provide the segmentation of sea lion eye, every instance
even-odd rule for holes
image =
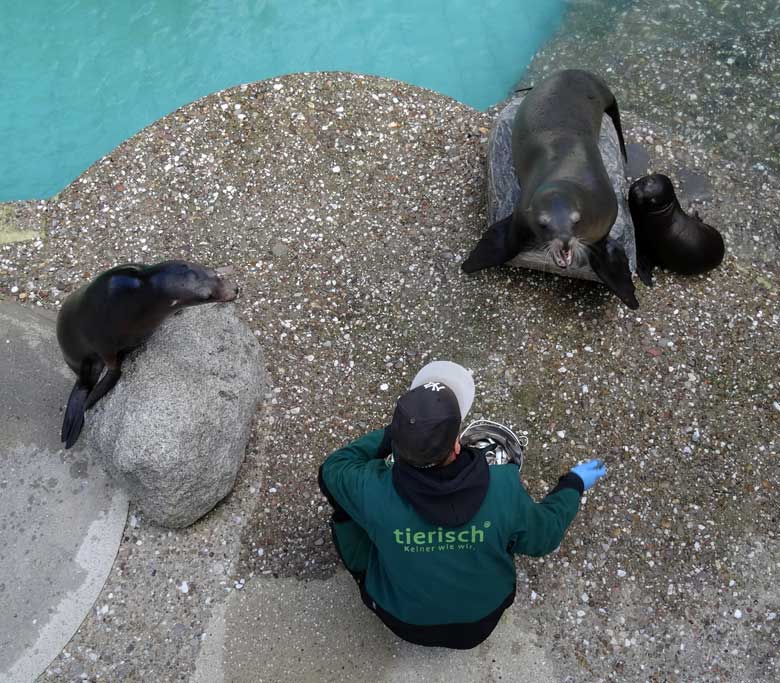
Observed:
[[[538,223],[543,226],[546,226],[550,224],[551,220],[549,214],[543,213],[539,215],[538,219]]]
[[[577,211],[572,211],[570,214],[570,219],[572,223],[576,223],[580,221],[581,217],[580,213]]]

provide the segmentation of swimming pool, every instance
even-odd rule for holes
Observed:
[[[343,70],[387,76],[437,90],[480,109],[501,100],[518,80],[536,50],[558,25],[565,4],[564,0],[371,0],[270,0],[225,2],[221,0],[150,0],[134,3],[103,3],[87,0],[53,3],[43,0],[30,0],[24,3],[6,3],[0,25],[0,60],[3,86],[0,90],[0,138],[4,143],[0,166],[0,201],[48,197],[63,188],[102,155],[148,124],[176,108],[218,89],[296,71]]]

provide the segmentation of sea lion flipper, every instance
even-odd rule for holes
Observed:
[[[617,100],[614,98],[612,104],[606,107],[605,112],[611,119],[615,127],[617,133],[622,154],[625,161],[627,161],[627,154],[620,118]]]
[[[118,366],[114,368],[108,367],[106,372],[100,380],[89,393],[84,406],[85,411],[91,408],[113,388],[121,376],[121,368]]]
[[[515,224],[513,215],[509,215],[488,228],[461,267],[463,271],[469,274],[488,267],[500,265],[511,259],[520,252],[524,240]]]
[[[639,308],[639,303],[635,295],[635,288],[632,280],[627,257],[623,248],[616,240],[608,237],[593,245],[589,251],[591,268],[601,280],[625,305],[634,310]]]
[[[71,448],[77,440],[83,427],[84,421],[85,402],[89,393],[89,388],[78,381],[74,385],[69,397],[63,420],[61,431],[61,440],[65,445],[65,449]]]
[[[652,275],[653,265],[649,256],[637,243],[636,260],[636,272],[643,284],[648,287],[653,287],[653,282]]]

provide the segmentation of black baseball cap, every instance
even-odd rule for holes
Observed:
[[[425,366],[416,376],[409,391],[400,397],[396,405],[391,425],[391,439],[393,452],[395,456],[416,467],[424,468],[436,465],[449,454],[459,433],[460,424],[470,409],[474,396],[474,383],[470,373],[463,367],[448,361],[436,361]]]

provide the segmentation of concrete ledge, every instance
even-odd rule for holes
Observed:
[[[345,572],[341,571],[326,581],[298,581],[294,579],[267,579],[254,582],[243,591],[233,593],[209,624],[192,683],[212,683],[219,681],[242,683],[293,681],[316,683],[323,681],[355,682],[380,681],[391,683],[450,683],[454,681],[487,682],[500,680],[539,682],[556,680],[550,654],[540,645],[530,622],[516,606],[508,610],[489,639],[473,650],[460,651],[414,646],[399,639],[363,606],[355,581]]]
[[[117,552],[127,514],[127,498],[110,483],[101,467],[83,450],[75,449],[65,454],[58,443],[61,408],[67,397],[74,378],[62,361],[54,336],[52,317],[0,301],[0,344],[0,375],[4,387],[0,399],[0,612],[0,680],[16,683],[34,680],[65,647],[92,607],[106,580]]]

